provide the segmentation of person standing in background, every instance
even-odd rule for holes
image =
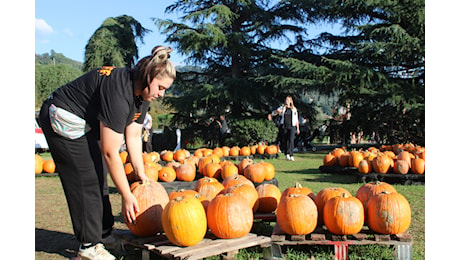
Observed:
[[[285,104],[277,109],[271,112],[271,116],[281,115],[282,142],[286,150],[285,151],[286,159],[294,162],[294,158],[293,154],[295,135],[300,133],[298,111],[294,105],[293,100],[291,96],[287,96],[285,100]]]
[[[151,117],[150,113],[147,113],[144,120],[143,125],[142,142],[143,140],[143,151],[149,153],[153,151],[152,136],[152,115]],[[148,110],[149,112],[150,110],[150,106]]]

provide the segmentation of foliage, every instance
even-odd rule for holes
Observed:
[[[209,118],[224,114],[235,120],[248,117],[257,118],[266,118],[267,114],[283,101],[287,94],[293,94],[299,100],[298,107],[307,115],[314,115],[315,111],[308,104],[302,105],[301,97],[289,89],[277,89],[272,86],[256,80],[257,76],[271,73],[271,54],[277,51],[272,48],[272,41],[283,39],[288,40],[289,33],[303,33],[300,27],[282,21],[279,14],[280,10],[273,10],[270,6],[270,1],[262,0],[242,1],[190,1],[180,0],[166,8],[166,12],[179,11],[185,13],[180,22],[166,20],[154,19],[162,32],[167,35],[167,41],[177,47],[178,52],[188,57],[187,62],[204,68],[179,73],[174,85],[177,95],[166,100],[179,111],[175,114],[174,123],[199,129]]]
[[[59,64],[57,65],[35,65],[35,109],[39,109],[44,100],[56,89],[61,86],[69,82],[82,75],[83,73],[81,70],[70,66],[66,64]]]
[[[274,142],[276,138],[278,133],[278,129],[273,122],[267,120],[259,119],[245,119],[243,120],[236,121],[231,125],[232,133],[231,141],[228,142],[242,147],[251,144],[256,144],[260,142],[266,142],[270,143]]]
[[[122,15],[114,18],[111,17],[106,19],[90,38],[85,48],[85,54],[84,71],[86,72],[98,67],[105,66],[128,67],[132,67],[138,57],[138,49],[135,41],[138,39],[143,43],[143,37],[150,31],[143,27],[138,21],[131,17],[126,15]]]
[[[279,2],[282,6],[296,5],[303,10],[315,10],[310,15],[329,21],[340,23],[345,31],[343,35],[333,35],[325,32],[317,39],[297,43],[286,50],[286,55],[278,58],[284,65],[285,73],[290,76],[289,81],[284,81],[271,75],[268,79],[276,85],[281,87],[290,85],[294,82],[302,82],[315,85],[325,93],[335,91],[340,93],[340,105],[345,106],[350,105],[351,112],[350,129],[361,130],[366,134],[377,132],[390,143],[409,142],[424,144],[424,115],[425,111],[424,98],[425,85],[424,80],[425,71],[424,64],[425,43],[424,28],[424,1],[373,1],[335,0],[331,1],[316,2],[314,7],[310,1]],[[321,54],[305,52],[307,46],[321,46],[328,50]],[[303,86],[299,86],[297,91],[301,91]]]
[[[41,54],[35,54],[35,64],[38,65],[53,65],[66,64],[74,68],[81,70],[83,66],[82,62],[75,61],[71,59],[66,57],[62,54],[60,53],[56,53],[53,49],[52,51],[51,49],[50,54],[46,53],[39,55]]]

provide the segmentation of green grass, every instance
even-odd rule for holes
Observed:
[[[36,177],[36,210],[35,214],[36,236],[36,259],[66,259],[72,256],[73,251],[78,244],[72,236],[73,232],[68,211],[59,178],[55,177]],[[275,178],[277,179],[280,191],[299,182],[304,186],[310,188],[315,194],[325,187],[343,187],[354,195],[358,189],[363,183],[358,183],[356,177],[349,175],[321,173],[318,168],[322,163],[322,158],[326,152],[318,152],[314,153],[295,153],[295,162],[285,160],[283,156],[278,159],[266,160],[275,166],[276,172]],[[412,214],[412,221],[408,233],[413,237],[413,245],[412,252],[414,260],[425,259],[425,185],[400,185],[394,184],[395,189],[407,198],[411,206]],[[333,259],[334,254],[332,246],[295,246],[283,248],[285,259],[308,259],[314,255],[314,259]],[[367,246],[352,246],[348,246],[349,254],[349,259],[394,259],[394,248],[373,245]],[[121,199],[112,182],[108,181],[112,191],[111,193],[112,211],[116,218],[115,229],[127,229],[120,216],[121,206]],[[236,259],[262,259],[263,255],[260,247],[248,248],[240,251]],[[270,236],[274,223],[269,224],[255,221],[253,231],[259,234]],[[121,259],[140,259],[140,252],[133,255],[116,255]],[[217,256],[208,259],[219,259]],[[45,158],[50,154],[42,154]]]

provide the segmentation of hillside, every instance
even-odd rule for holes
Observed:
[[[47,65],[52,64],[56,65],[61,64],[65,64],[78,69],[82,71],[83,65],[83,63],[76,61],[66,57],[62,54],[61,53],[57,53],[53,50],[52,49],[49,55],[49,53],[39,54],[35,54],[35,64],[38,65]]]

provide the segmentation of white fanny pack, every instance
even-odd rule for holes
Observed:
[[[71,139],[75,139],[79,138],[85,134],[92,128],[87,124],[85,120],[74,114],[61,108],[57,107],[52,103],[49,108],[49,115],[52,128],[55,133],[64,137]]]

